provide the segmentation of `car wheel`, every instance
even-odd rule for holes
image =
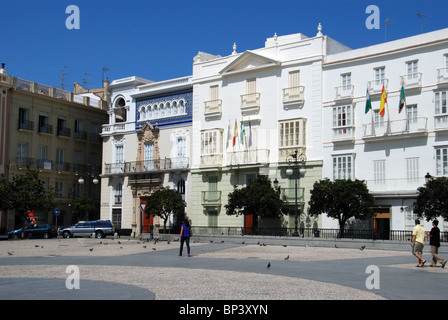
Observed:
[[[70,238],[71,234],[70,236],[70,232],[66,231],[62,233],[62,237],[67,239]]]
[[[44,233],[43,235],[43,239],[49,239],[49,234],[48,233]]]
[[[102,237],[104,236],[102,231],[96,231],[95,233],[95,237],[98,239],[104,238]]]
[[[14,240],[18,240],[19,238],[19,234],[16,233],[14,234],[10,237]]]

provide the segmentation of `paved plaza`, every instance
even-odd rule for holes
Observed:
[[[0,299],[21,300],[25,299],[98,300],[307,300],[381,300],[448,299],[448,268],[430,267],[429,245],[425,246],[424,256],[428,261],[424,268],[416,268],[417,259],[407,250],[395,250],[373,249],[367,244],[365,249],[344,247],[344,243],[322,247],[311,246],[303,242],[280,244],[282,240],[277,238],[275,244],[268,238],[256,242],[248,237],[197,239],[191,243],[191,257],[187,257],[185,247],[183,257],[178,256],[179,241],[163,239],[157,242],[123,238],[118,239],[108,238],[99,240],[87,238],[35,240],[10,240],[0,241]],[[67,289],[67,283],[73,275],[73,265],[79,273],[79,289]]]

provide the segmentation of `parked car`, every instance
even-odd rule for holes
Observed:
[[[58,232],[61,236],[65,238],[78,237],[90,237],[94,233],[96,238],[102,238],[108,235],[114,235],[115,229],[111,221],[107,220],[97,220],[93,221],[81,221],[72,226],[65,228],[59,229]]]
[[[31,238],[42,238],[46,239],[54,237],[57,237],[57,232],[55,228],[51,225],[49,224],[38,224],[35,226],[31,226],[28,228],[24,228],[26,229],[21,228],[16,230],[10,231],[8,234],[8,238],[13,239],[18,239],[22,237],[22,230],[23,230],[24,238],[28,239]]]

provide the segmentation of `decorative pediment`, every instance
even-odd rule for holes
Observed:
[[[270,67],[276,67],[281,65],[281,62],[249,51],[246,51],[229,64],[223,69],[220,72],[221,75],[226,75],[235,73],[251,71],[253,70]]]
[[[143,140],[145,142],[152,142],[158,138],[159,132],[160,130],[157,125],[157,123],[155,127],[148,121],[138,130],[137,131],[137,135],[139,140]]]

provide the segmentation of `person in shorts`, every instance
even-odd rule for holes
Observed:
[[[427,260],[423,259],[422,255],[424,244],[425,231],[423,227],[420,225],[420,220],[416,218],[415,222],[415,226],[413,230],[411,246],[413,249],[412,251],[413,255],[417,257],[419,262],[417,266],[418,267],[423,267]]]

